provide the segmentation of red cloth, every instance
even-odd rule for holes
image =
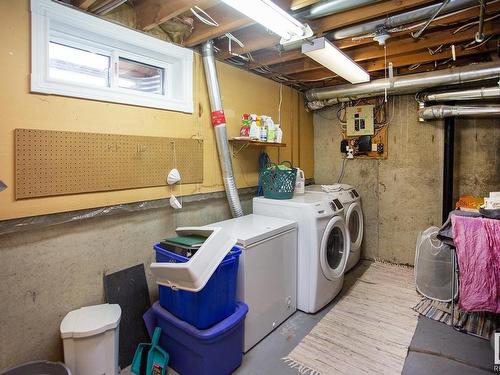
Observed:
[[[477,217],[470,217],[453,215],[451,219],[454,242],[456,247],[459,269],[459,308],[468,311],[486,311],[500,313],[500,220]]]

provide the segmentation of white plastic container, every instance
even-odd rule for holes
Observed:
[[[118,375],[119,371],[118,361],[119,333],[119,324],[121,316],[121,307],[117,304],[102,304],[98,305],[85,307],[69,312],[64,318],[61,323],[60,328],[61,337],[63,341],[64,355],[65,363],[73,375]]]
[[[296,183],[295,187],[294,194],[304,194],[305,192],[305,176],[303,170],[302,170],[299,168],[297,168],[297,172]]]

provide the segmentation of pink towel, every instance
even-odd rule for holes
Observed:
[[[453,235],[457,253],[459,269],[459,307],[467,311],[486,311],[500,313],[500,220],[477,217],[469,217],[453,215],[452,220]]]

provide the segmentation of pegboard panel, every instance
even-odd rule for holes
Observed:
[[[15,147],[16,199],[127,189],[166,185],[166,177],[170,169],[177,166],[182,177],[182,183],[199,183],[203,181],[203,142],[199,140],[175,138],[138,136],[25,129],[15,129]]]

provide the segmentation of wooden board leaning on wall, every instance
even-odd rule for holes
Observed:
[[[181,183],[203,183],[203,140],[162,137],[136,136],[109,134],[25,129],[15,129],[15,168],[16,180],[15,191],[16,199],[138,188],[166,185],[167,173],[173,168],[177,168],[182,176]]]

